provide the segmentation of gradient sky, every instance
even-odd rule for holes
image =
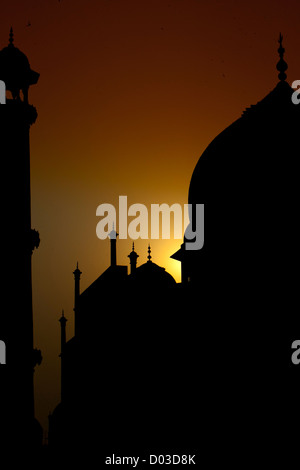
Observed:
[[[12,0],[1,4],[0,27],[0,48],[7,46],[10,25],[14,27],[15,45],[27,54],[32,68],[40,73],[40,81],[30,90],[29,101],[37,107],[38,119],[31,131],[32,226],[40,232],[41,246],[33,255],[33,279],[35,346],[42,349],[44,360],[35,373],[36,414],[43,427],[47,428],[47,415],[59,403],[60,377],[59,349],[60,334],[58,320],[63,307],[68,320],[67,327],[68,338],[73,335],[73,271],[78,260],[82,273],[82,291],[109,265],[109,242],[96,239],[96,207],[103,202],[117,204],[119,195],[127,195],[129,204],[142,203],[150,207],[151,203],[187,203],[188,186],[194,166],[204,149],[217,134],[239,117],[244,109],[264,97],[277,83],[276,64],[279,32],[283,32],[289,83],[300,78],[299,0],[220,1],[181,0]],[[151,242],[153,261],[163,266],[179,281],[179,263],[168,258],[181,245],[179,240]],[[128,264],[131,240],[119,240],[118,245],[118,264]],[[135,245],[140,264],[147,260],[147,240],[137,240]]]

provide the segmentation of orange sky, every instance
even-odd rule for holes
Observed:
[[[203,150],[218,133],[240,116],[244,108],[259,101],[276,85],[277,41],[280,30],[284,36],[289,83],[300,78],[299,0],[273,1],[130,0],[11,0],[4,8],[1,4],[0,27],[0,47],[7,45],[10,25],[14,28],[16,46],[27,54],[32,68],[40,73],[40,81],[30,90],[29,101],[37,107],[39,117],[31,132],[32,218],[32,226],[40,232],[41,246],[33,255],[33,277],[35,346],[42,349],[44,361],[36,371],[36,414],[45,429],[48,415],[59,401],[59,316],[63,307],[68,320],[68,336],[73,334],[73,271],[78,260],[82,274],[82,289],[86,288],[109,264],[109,241],[99,241],[96,236],[96,207],[103,202],[117,204],[119,195],[128,195],[128,204],[142,203],[150,207],[151,203],[187,203],[188,184],[194,167]],[[152,260],[165,267],[179,281],[179,265],[168,257],[180,246],[180,241],[152,241]],[[118,242],[118,264],[127,264],[132,241],[122,240]],[[135,245],[140,264],[147,260],[147,240],[137,240]]]

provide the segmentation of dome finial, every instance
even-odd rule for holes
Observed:
[[[148,248],[148,254],[147,259],[148,257],[148,262],[151,262],[151,257],[152,259],[151,252],[151,248],[149,243]]]
[[[13,28],[11,26],[9,36],[9,45],[13,46],[14,38]]]
[[[278,77],[280,81],[285,81],[287,77],[286,73],[284,72],[287,70],[288,66],[286,62],[285,62],[283,58],[285,51],[285,50],[282,45],[283,36],[280,32],[278,43],[279,41],[279,46],[278,51],[280,59],[276,67],[279,72]]]

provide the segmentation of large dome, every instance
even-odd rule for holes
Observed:
[[[192,206],[192,224],[195,231],[195,204],[204,204],[205,211],[204,248],[198,252],[188,252],[185,257],[194,258],[190,262],[196,271],[201,263],[206,272],[210,271],[212,279],[218,270],[220,276],[224,276],[234,261],[236,270],[242,270],[242,264],[256,258],[257,262],[270,264],[284,234],[285,227],[292,231],[293,212],[295,211],[295,201],[298,200],[297,142],[300,126],[300,105],[293,104],[291,97],[294,91],[285,81],[280,81],[276,87],[261,101],[247,109],[240,118],[218,135],[208,146],[197,163],[192,176],[189,189],[189,202]],[[262,257],[259,262],[258,256]]]
[[[295,91],[286,81],[285,71],[287,66],[281,58],[278,64],[279,82],[272,91],[256,104],[246,109],[241,116],[216,137],[208,146],[196,164],[190,183],[188,201],[191,206],[193,232],[197,229],[195,204],[204,204],[204,245],[201,250],[187,251],[184,243],[179,251],[171,257],[182,262],[183,279],[194,279],[207,285],[226,285],[227,272],[236,273],[235,286],[243,284],[254,266],[260,266],[261,275],[271,269],[276,272],[276,253],[288,230],[291,239],[296,235],[296,206],[298,198],[298,138],[300,126],[300,106],[293,103],[292,96]],[[280,38],[280,57],[284,56]],[[285,247],[288,254],[289,247]]]
[[[263,99],[255,105],[246,109],[241,117],[218,135],[208,146],[199,159],[192,175],[189,190],[189,203],[204,203],[214,197],[217,192],[225,197],[235,197],[239,194],[247,193],[251,198],[263,189],[261,185],[265,186],[266,178],[270,184],[270,177],[275,175],[282,160],[294,159],[294,146],[296,132],[299,128],[300,112],[300,106],[294,105],[291,98],[294,91],[286,81],[280,81],[275,88]],[[277,189],[280,191],[280,184]]]

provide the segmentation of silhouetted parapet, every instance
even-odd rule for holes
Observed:
[[[11,99],[6,99],[6,104],[0,106],[0,118],[1,126],[8,129],[9,128],[13,129],[16,131],[20,128],[25,126],[29,126],[29,127],[35,123],[38,115],[36,108],[32,105],[24,102]]]

